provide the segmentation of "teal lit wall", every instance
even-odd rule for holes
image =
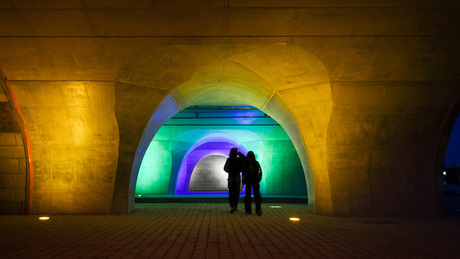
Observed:
[[[155,195],[166,194],[168,193],[169,183],[172,165],[171,152],[171,141],[154,140],[151,143],[144,156],[140,169],[139,176],[136,187],[136,194],[142,194]]]
[[[282,197],[286,196],[305,197],[307,192],[304,173],[297,153],[291,141],[283,128],[270,118],[265,116],[260,116],[256,119],[248,120],[246,116],[237,123],[227,116],[214,118],[210,123],[209,117],[198,119],[193,115],[186,121],[174,121],[165,123],[159,130],[153,139],[147,150],[140,167],[136,187],[136,195],[148,196],[153,195],[172,195],[183,194],[192,195],[196,194],[190,191],[188,186],[194,166],[204,158],[213,155],[227,155],[231,147],[237,147],[244,153],[251,150],[256,154],[256,159],[260,162],[263,172],[263,178],[261,182],[261,193],[266,196]],[[209,196],[217,192],[210,191]],[[191,121],[194,116],[195,120]]]

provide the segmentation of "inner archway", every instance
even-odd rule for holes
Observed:
[[[166,122],[158,131],[146,152],[140,169],[136,187],[136,197],[150,198],[169,196],[183,195],[192,196],[196,195],[212,197],[226,195],[226,189],[219,188],[215,189],[212,183],[200,183],[198,179],[193,183],[194,173],[201,172],[212,175],[216,180],[215,185],[222,185],[216,179],[227,180],[227,173],[223,172],[224,161],[213,159],[204,164],[207,168],[197,171],[198,164],[210,156],[228,157],[230,149],[235,147],[245,155],[250,150],[255,153],[263,169],[264,175],[261,185],[261,192],[266,197],[306,199],[306,183],[299,157],[288,135],[278,123],[261,111],[253,107],[227,107],[195,106],[182,110]],[[201,187],[193,188],[194,184]],[[198,177],[199,180],[207,177]]]
[[[218,192],[226,191],[226,185],[222,182],[227,179],[226,173],[223,169],[227,155],[229,149],[236,146],[228,142],[208,142],[187,153],[182,160],[181,167],[177,177],[175,194],[181,195],[182,194],[193,194],[201,191],[208,192],[208,193],[213,191]],[[215,179],[214,184],[211,182],[205,183],[201,181],[207,181],[207,177],[202,174],[206,174]]]

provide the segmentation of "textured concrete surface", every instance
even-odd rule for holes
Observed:
[[[7,258],[458,258],[458,231],[460,227],[460,218],[383,218],[333,217],[314,215],[307,211],[305,205],[275,203],[262,205],[263,216],[245,215],[241,204],[239,211],[230,215],[228,205],[223,203],[206,204],[190,203],[188,204],[137,204],[134,212],[128,215],[117,216],[99,215],[54,215],[47,221],[39,221],[37,216],[0,216],[0,258]],[[301,221],[295,222],[289,221],[289,217],[299,217]]]
[[[13,0],[0,2],[0,66],[8,77],[29,130],[35,168],[32,212],[37,213],[72,214],[85,213],[101,214],[126,213],[134,208],[134,190],[138,167],[150,139],[170,116],[190,105],[249,105],[259,108],[281,123],[292,140],[303,166],[311,210],[322,215],[403,216],[434,216],[442,212],[442,163],[452,119],[458,117],[460,104],[460,48],[460,3],[452,0],[388,1],[384,0],[326,1],[307,0],[269,1],[220,0],[200,1],[129,0],[123,1],[52,1]],[[12,119],[1,123],[10,125]]]

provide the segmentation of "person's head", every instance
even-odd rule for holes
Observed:
[[[247,159],[250,160],[254,161],[255,160],[255,156],[253,152],[254,151],[249,151],[247,154]]]
[[[236,148],[232,148],[230,151],[229,157],[231,158],[235,158],[237,157],[238,149]]]

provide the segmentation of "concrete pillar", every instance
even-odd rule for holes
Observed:
[[[37,214],[110,214],[118,155],[118,131],[117,124],[114,114],[114,89],[112,83],[100,82],[79,82],[57,81],[47,82],[26,81],[15,83],[13,89],[18,99],[31,139],[34,164],[33,198],[32,213]]]

